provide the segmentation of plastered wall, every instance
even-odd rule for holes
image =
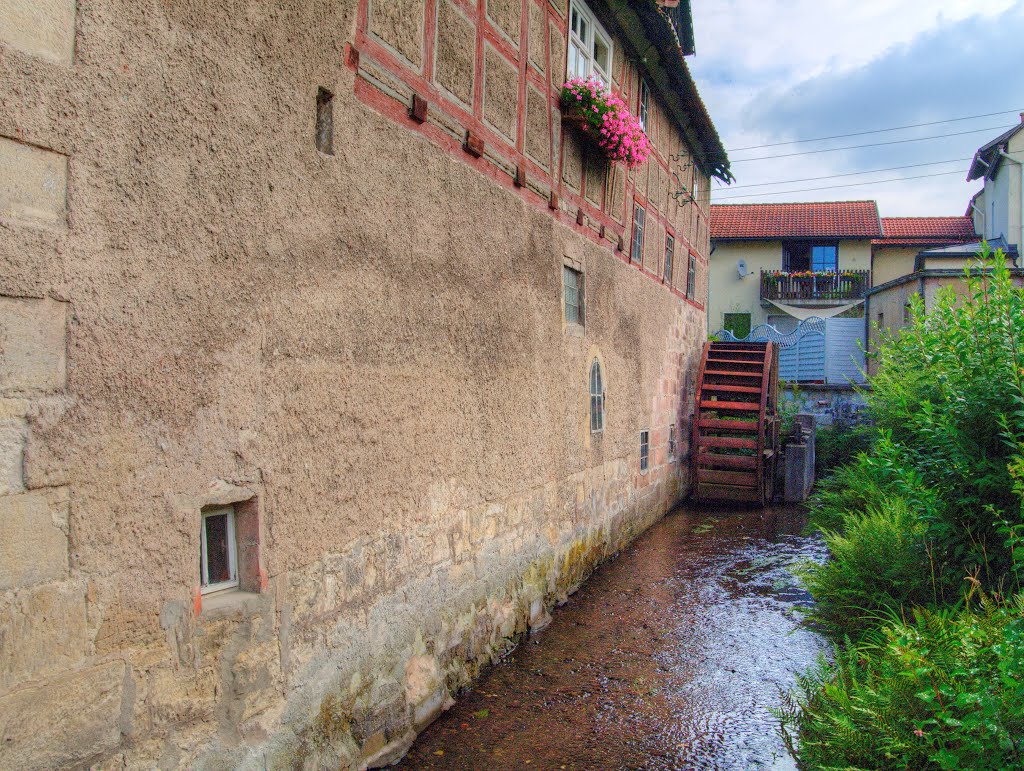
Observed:
[[[875,248],[872,260],[872,286],[877,286],[914,272],[915,259],[918,253],[928,246],[892,247],[881,246]]]
[[[583,175],[578,196],[553,112],[546,146],[543,127],[506,103],[552,98],[527,71],[538,60],[557,75],[565,8],[532,3],[475,5],[395,0],[266,4],[96,2],[69,4],[2,0],[0,18],[0,527],[0,766],[23,768],[357,768],[391,762],[486,664],[546,621],[551,607],[685,493],[686,416],[705,326],[706,271],[699,269],[694,303],[652,269],[661,249],[649,247],[642,270],[615,248],[628,223],[613,194],[589,205]],[[411,69],[435,66],[453,100],[466,100],[465,121],[509,137],[495,158],[526,164],[528,185],[517,187],[506,169],[414,124],[397,94],[407,71],[380,60],[374,84],[359,42],[372,33]],[[213,597],[199,593],[200,509],[232,503],[252,516],[247,536],[260,552],[247,593]],[[708,252],[700,206],[672,208],[660,191],[658,228],[675,227],[702,258]],[[562,319],[562,266],[568,258],[585,273],[585,327],[570,334]],[[588,376],[593,359],[601,361],[607,390],[606,429],[590,434]],[[318,152],[314,140],[318,89],[333,93],[333,156]],[[441,57],[441,34],[466,35],[473,26],[478,58]],[[625,200],[655,165],[608,184]],[[639,468],[639,433],[651,430],[651,468]],[[681,439],[674,458],[667,451],[670,425]],[[491,99],[479,73],[492,66]],[[685,279],[685,249],[677,246],[676,263]],[[673,144],[663,115],[658,141]],[[565,192],[550,210],[551,185]]]

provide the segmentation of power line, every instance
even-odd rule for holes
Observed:
[[[756,183],[745,185],[730,185],[726,190],[730,192],[737,189],[775,185],[793,184],[803,182],[824,180],[845,177],[885,172],[889,171],[923,167],[971,160],[971,158],[962,158],[942,161],[916,164],[864,171],[830,175],[825,176],[772,182]]]
[[[890,132],[915,128],[939,125],[946,123],[966,121],[984,117],[990,117],[1012,113],[1021,110],[1008,110],[1004,111],[977,115],[909,125],[850,133],[817,138],[796,140],[738,148],[732,148],[726,151],[730,153],[756,149],[760,149],[794,144],[805,143],[873,134]]]
[[[919,138],[898,140],[854,146],[850,146],[813,150],[779,155],[731,160],[732,164],[750,161],[755,161],[780,158],[785,158],[804,155],[874,147],[932,140],[942,138],[997,131],[1006,131],[1007,126],[988,128]]]
[[[892,182],[899,182],[934,177],[955,174],[967,174],[962,170],[953,170],[955,171],[944,172],[874,181],[839,185],[769,192],[742,194],[734,196],[727,196],[715,199],[719,201],[733,199],[798,193],[870,185],[877,185]]]

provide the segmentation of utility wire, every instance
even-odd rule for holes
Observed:
[[[832,152],[847,150],[925,141],[943,138],[988,132],[1005,131],[1008,127],[1002,126],[933,136],[909,139],[897,140],[853,146],[812,150],[786,154],[730,160],[732,164],[750,161],[755,161],[779,158],[785,158],[804,155]]]
[[[860,186],[871,185],[877,185],[892,182],[899,182],[947,175],[956,174],[967,174],[961,170],[952,171],[873,181],[830,186],[825,186],[809,188],[769,192],[742,194],[734,196],[727,196],[715,199],[717,201],[742,198],[766,196],[807,192]]]
[[[877,173],[890,171],[960,162],[972,160],[970,157],[943,161],[915,164],[865,171],[828,175],[819,177],[749,184],[745,185],[732,185],[720,188],[729,192],[737,189],[775,185],[793,184],[802,182],[815,181]]]
[[[727,152],[737,152],[741,151],[820,141],[896,131],[944,124],[945,123],[958,122],[985,117],[990,117],[1012,113],[1020,110],[1008,110],[1004,111],[977,115],[909,125],[858,132],[817,138],[796,140],[738,148],[730,148]]]

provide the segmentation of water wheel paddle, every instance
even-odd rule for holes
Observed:
[[[705,347],[699,372],[691,444],[691,475],[694,497],[701,500],[724,500],[753,502],[768,506],[774,494],[774,483],[779,451],[778,392],[778,354],[773,342],[731,343],[709,342]]]

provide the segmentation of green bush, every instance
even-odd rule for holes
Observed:
[[[815,466],[816,478],[822,479],[838,468],[852,461],[858,453],[869,450],[877,433],[872,425],[860,424],[851,425],[844,423],[836,423],[829,426],[822,426],[817,430],[815,441],[816,449]]]
[[[860,514],[850,514],[845,517],[843,531],[823,531],[832,558],[824,564],[807,569],[802,577],[817,602],[810,615],[820,624],[837,636],[858,637],[892,612],[910,612],[915,605],[930,605],[937,601],[937,588],[930,569],[932,546],[927,540],[925,526],[902,498],[889,497]]]
[[[866,400],[875,427],[873,444],[824,480],[812,501],[812,523],[822,530],[833,556],[825,565],[807,567],[804,577],[818,604],[811,614],[837,639],[835,663],[823,662],[799,681],[799,689],[781,715],[785,737],[795,743],[802,768],[892,769],[1024,768],[1024,601],[1003,599],[1022,590],[1024,575],[1024,291],[1014,285],[1004,257],[998,253],[965,278],[966,291],[942,290],[926,316],[919,300],[914,301],[911,324],[898,335],[886,337],[877,355],[879,367]],[[972,595],[991,598],[973,603]]]
[[[1024,768],[1024,600],[1019,598],[1002,606],[986,601],[976,610],[916,611],[907,622],[893,619],[862,643],[840,649],[833,664],[823,660],[815,670],[800,678],[798,689],[778,712],[787,743],[798,752],[801,767],[817,769],[1005,769]]]

